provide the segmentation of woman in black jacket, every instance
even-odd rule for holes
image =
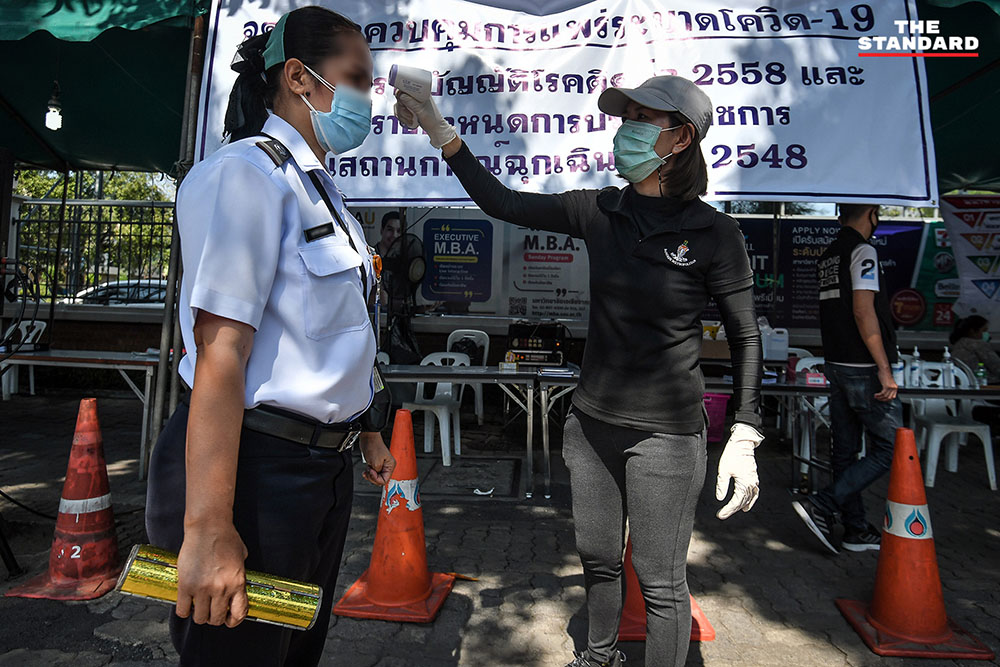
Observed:
[[[694,83],[675,75],[651,78],[635,89],[611,88],[600,95],[600,110],[625,119],[614,140],[615,167],[631,185],[551,194],[520,193],[506,188],[482,166],[429,98],[425,103],[397,90],[396,114],[405,125],[424,129],[476,204],[488,215],[519,225],[582,238],[587,244],[590,262],[591,311],[581,377],[565,429],[563,454],[570,472],[577,546],[584,567],[589,617],[588,648],[566,667],[620,666],[625,657],[615,648],[622,605],[621,576],[626,520],[633,545],[633,560],[647,608],[646,667],[685,664],[691,624],[685,560],[698,496],[704,482],[706,463],[704,381],[698,365],[702,336],[700,315],[713,297],[723,317],[733,361],[736,421],[720,462],[716,494],[723,501],[732,477],[735,488],[731,501],[717,513],[720,519],[751,508],[759,494],[754,449],[761,441],[758,411],[762,348],[752,300],[753,278],[741,230],[736,221],[698,199],[707,190],[707,168],[699,144],[712,122],[712,102]]]

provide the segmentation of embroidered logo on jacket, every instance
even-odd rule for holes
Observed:
[[[694,264],[698,260],[694,259],[686,259],[685,256],[689,251],[688,242],[686,239],[681,245],[679,245],[676,251],[672,253],[668,250],[664,248],[664,253],[668,260],[679,266],[689,266]]]

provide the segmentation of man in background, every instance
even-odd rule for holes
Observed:
[[[839,204],[840,233],[818,261],[821,331],[825,362],[824,367],[830,390],[833,483],[813,496],[794,501],[793,506],[799,516],[826,549],[837,554],[832,531],[837,512],[844,527],[841,547],[851,551],[879,550],[881,534],[867,520],[860,493],[890,469],[896,431],[902,424],[902,410],[890,365],[897,360],[896,341],[884,279],[875,247],[869,242],[879,223],[878,204]],[[856,458],[862,447],[862,434],[865,434],[866,453],[861,459]]]
[[[376,244],[376,250],[379,255],[385,257],[393,243],[401,236],[401,220],[400,213],[396,210],[392,210],[385,213],[381,220],[381,235],[380,239]]]

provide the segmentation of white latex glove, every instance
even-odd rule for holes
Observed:
[[[425,101],[421,101],[408,94],[397,89],[395,92],[396,100],[394,107],[394,115],[407,127],[413,129],[419,126],[428,134],[432,147],[440,148],[458,136],[455,128],[444,119],[437,107],[432,96]]]
[[[717,512],[717,517],[722,520],[727,519],[739,510],[749,511],[757,500],[759,492],[759,482],[754,453],[754,449],[762,442],[763,436],[754,428],[744,423],[738,423],[733,426],[719,463],[716,490],[716,498],[720,501],[724,500],[728,492],[731,478],[734,482],[734,492],[729,502]]]

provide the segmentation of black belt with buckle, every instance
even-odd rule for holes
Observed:
[[[360,424],[355,422],[324,424],[282,409],[262,405],[244,412],[243,426],[250,430],[295,442],[299,444],[343,451],[351,448],[357,441],[361,432]]]
[[[243,427],[256,432],[294,442],[298,444],[335,450],[341,452],[352,448],[360,438],[361,428],[359,421],[330,424],[324,424],[302,415],[270,406],[261,405],[244,411]],[[180,397],[184,403],[189,404],[190,393],[186,392]]]

